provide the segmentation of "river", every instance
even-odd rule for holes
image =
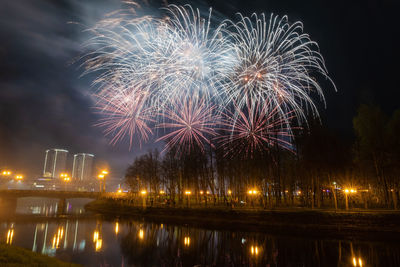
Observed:
[[[305,236],[295,237],[244,231],[224,231],[169,224],[146,222],[140,219],[132,220],[117,218],[104,220],[101,216],[85,213],[84,206],[90,200],[84,199],[67,200],[68,216],[57,216],[58,200],[35,198],[20,198],[17,203],[13,216],[0,217],[0,242],[9,243],[63,260],[81,264],[85,266],[400,266],[400,242],[374,242],[364,238],[363,240],[315,239]]]

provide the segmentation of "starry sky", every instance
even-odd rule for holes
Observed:
[[[123,7],[122,0],[19,0],[17,1],[0,1],[0,168],[12,168],[31,176],[41,175],[45,149],[54,147],[68,149],[71,154],[82,152],[93,153],[96,157],[96,168],[110,167],[114,175],[122,177],[126,168],[136,156],[160,145],[150,144],[130,149],[128,142],[122,142],[114,146],[109,145],[109,139],[103,136],[102,130],[94,126],[99,117],[94,111],[90,94],[91,77],[80,77],[82,71],[74,61],[83,53],[82,45],[88,36],[84,31],[85,27],[90,27],[108,13]],[[337,87],[337,93],[326,81],[321,81],[325,92],[327,109],[321,104],[322,123],[330,129],[345,138],[352,138],[352,119],[360,103],[371,103],[379,105],[389,114],[399,107],[398,63],[399,53],[399,43],[396,38],[399,34],[398,12],[400,4],[395,0],[332,1],[268,0],[226,1],[214,0],[193,2],[141,1],[147,12],[152,9],[156,12],[167,3],[187,3],[206,11],[210,5],[216,17],[234,19],[237,11],[250,16],[253,12],[271,14],[288,15],[291,22],[301,20],[304,24],[305,32],[309,33],[312,39],[318,42],[330,75]]]

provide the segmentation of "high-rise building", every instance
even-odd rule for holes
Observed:
[[[46,150],[43,174],[44,177],[55,178],[59,178],[61,173],[65,172],[67,159],[68,151],[63,149],[49,149],[47,150]]]
[[[74,155],[73,165],[72,178],[77,181],[89,182],[91,180],[92,176],[92,166],[94,155],[92,154],[83,153],[79,153]]]

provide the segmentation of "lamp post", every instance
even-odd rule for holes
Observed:
[[[62,179],[64,183],[64,191],[66,191],[68,181],[69,182],[70,182],[70,178],[68,174],[66,173],[61,173],[60,176],[61,180]]]
[[[99,176],[97,176],[99,180],[99,192],[105,192],[105,178],[108,173],[108,171],[106,170],[102,170],[100,174],[97,175]]]
[[[64,177],[64,191],[67,191],[67,185],[70,181],[70,177],[66,176],[68,177]]]
[[[159,202],[161,203],[165,201],[165,196],[164,198],[165,194],[165,191],[164,190],[160,190],[159,193]]]
[[[13,173],[12,172],[8,170],[4,170],[4,172],[3,170],[1,174],[4,176],[9,176]]]
[[[98,175],[99,183],[99,192],[102,192],[102,182],[105,176],[103,175],[105,174],[100,174]]]
[[[186,190],[185,193],[185,194],[187,197],[187,208],[189,208],[189,198],[191,194],[191,191],[190,190]]]
[[[228,199],[229,205],[231,209],[233,208],[232,193],[232,192],[230,189],[227,191],[228,195]]]
[[[353,194],[357,192],[356,190],[352,188],[351,189],[347,189],[347,187],[344,191],[345,195],[345,202],[347,212],[349,209],[349,204],[348,202],[349,194]]]
[[[251,202],[251,206],[254,207],[253,196],[256,196],[258,193],[258,191],[254,189],[250,190],[249,189],[248,193],[250,196]]]
[[[146,199],[147,191],[145,190],[143,190],[139,193],[141,193],[143,203],[142,201],[142,207],[145,208],[146,208]]]

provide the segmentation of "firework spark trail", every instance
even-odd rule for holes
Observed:
[[[131,148],[134,142],[133,138],[135,134],[139,136],[138,140],[140,145],[142,141],[147,141],[152,133],[152,129],[147,124],[153,122],[150,109],[143,106],[144,100],[143,102],[144,96],[132,95],[126,95],[116,94],[116,96],[111,96],[107,97],[101,96],[97,96],[96,109],[104,116],[97,124],[97,126],[105,127],[104,134],[113,136],[110,142],[111,144],[115,144],[127,135],[129,136],[130,146]]]
[[[190,152],[196,145],[204,153],[204,143],[209,143],[212,145],[210,141],[211,138],[217,135],[215,130],[216,122],[220,118],[214,114],[216,107],[207,105],[203,99],[201,100],[195,99],[188,99],[179,102],[174,106],[166,109],[165,114],[164,112],[167,121],[159,124],[157,127],[166,129],[171,131],[169,133],[159,138],[157,141],[166,141],[166,148],[170,149],[175,147],[177,149],[177,153]]]
[[[263,13],[259,18],[255,13],[249,18],[239,14],[240,18],[239,22],[225,21],[229,25],[227,34],[234,38],[235,48],[236,64],[229,80],[225,85],[226,99],[228,103],[235,101],[241,109],[249,103],[253,106],[271,103],[279,108],[280,116],[284,116],[290,110],[294,111],[299,122],[305,119],[305,110],[309,109],[318,117],[318,111],[310,95],[313,90],[324,100],[322,89],[310,74],[316,71],[331,81],[328,76],[322,55],[314,49],[319,47],[316,42],[311,41],[308,34],[303,33],[303,26],[300,21],[289,25],[287,16],[282,17],[271,15],[268,21]]]
[[[87,55],[86,68],[84,75],[95,72],[102,73],[94,83],[103,91],[107,91],[108,87],[103,86],[103,80],[121,80],[120,76],[125,75],[124,83],[117,84],[120,91],[129,88],[140,88],[151,93],[148,99],[150,105],[156,106],[160,110],[184,95],[185,97],[194,93],[201,94],[210,99],[219,94],[217,88],[220,84],[221,76],[228,72],[226,63],[231,46],[227,40],[221,33],[222,24],[211,31],[210,26],[211,8],[208,18],[201,17],[199,10],[194,10],[189,6],[179,6],[171,5],[166,9],[167,19],[158,19],[146,17],[142,20],[125,21],[117,17],[113,23],[112,18],[107,19],[108,24],[101,23],[99,27],[92,30],[95,36],[87,43],[98,48]]]
[[[226,133],[219,137],[219,141],[227,150],[225,154],[234,154],[236,155],[241,154],[247,156],[253,156],[256,151],[268,150],[268,147],[278,146],[289,151],[293,151],[291,147],[291,143],[290,141],[293,137],[290,125],[290,121],[294,118],[293,112],[289,112],[283,117],[280,116],[278,107],[274,107],[274,110],[268,110],[255,105],[254,107],[250,105],[247,105],[245,110],[240,110],[238,105],[233,113],[229,111],[223,115],[223,118],[221,124],[222,130]]]
[[[149,123],[154,123],[159,128],[174,130],[157,140],[167,141],[167,148],[182,146],[182,150],[189,151],[191,146],[196,145],[203,149],[206,136],[215,136],[219,124],[230,129],[229,142],[248,139],[249,146],[246,153],[276,145],[289,149],[292,135],[289,121],[295,120],[300,125],[306,121],[306,115],[309,110],[317,117],[319,113],[310,95],[314,92],[324,101],[322,89],[311,74],[318,73],[333,83],[328,76],[322,55],[318,51],[318,45],[305,34],[301,22],[289,23],[287,17],[271,16],[268,21],[264,15],[248,17],[241,16],[237,22],[226,20],[215,27],[211,26],[211,8],[207,16],[202,16],[199,10],[188,5],[184,6],[171,5],[163,9],[166,13],[160,18],[145,16],[132,18],[128,13],[116,13],[108,17],[89,31],[94,35],[87,43],[93,50],[83,57],[84,75],[91,74],[98,75],[93,84],[97,89],[95,94],[98,99],[97,108],[105,117],[98,125],[105,127],[106,135],[113,135],[111,143],[115,143],[128,135],[132,146],[134,136],[139,138],[139,143],[147,141],[152,133]],[[219,114],[229,114],[229,118],[220,119]],[[212,121],[209,116],[217,114]]]

